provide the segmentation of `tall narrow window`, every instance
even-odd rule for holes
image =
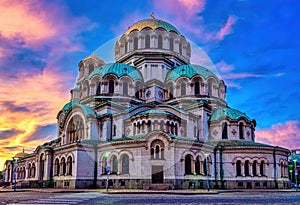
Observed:
[[[249,176],[250,175],[249,170],[249,160],[246,160],[245,163],[244,167],[245,165],[244,170],[245,176]]]
[[[134,50],[137,50],[138,48],[138,37],[135,37],[134,40]]]
[[[222,123],[222,139],[228,139],[227,125],[226,121],[225,123]]]
[[[169,99],[172,99],[173,97],[173,86],[170,86],[169,89]]]
[[[92,71],[93,72],[94,69],[94,65],[93,64],[89,64],[89,75]]]
[[[127,53],[128,47],[128,42],[125,42],[125,53]]]
[[[129,158],[127,154],[123,155],[121,159],[122,161],[122,174],[129,174]]]
[[[188,174],[192,174],[192,168],[191,170],[192,162],[192,156],[190,155],[186,155],[185,158],[185,174],[187,175]]]
[[[194,85],[194,89],[195,95],[199,95],[200,93],[200,83],[199,82],[195,82]]]
[[[45,166],[45,156],[43,153],[40,157],[40,170],[39,168],[40,172],[40,175],[39,179],[42,180],[43,180],[44,176]]]
[[[208,95],[211,96],[212,96],[212,88],[213,86],[211,82],[209,82],[208,85]]]
[[[174,39],[172,38],[170,38],[170,45],[169,46],[171,51],[174,51]]]
[[[100,95],[101,93],[101,85],[100,81],[98,82],[97,83],[96,95]]]
[[[236,175],[238,176],[242,176],[241,171],[241,162],[239,159],[236,163]]]
[[[204,175],[208,175],[208,169],[207,171],[208,167],[208,163],[207,165],[208,162],[206,158],[205,158],[203,162],[203,165]]]
[[[200,161],[199,156],[197,156],[195,164],[195,170],[196,174],[200,175]]]
[[[145,48],[150,48],[150,37],[151,36],[147,35],[145,37]]]
[[[179,53],[182,54],[182,43],[180,41],[179,46]]]
[[[67,160],[67,173],[68,175],[72,175],[72,158],[70,155]]]
[[[156,145],[155,150],[155,159],[159,159],[160,158],[159,153],[160,153],[160,149],[159,145]]]
[[[261,176],[265,176],[264,170],[264,166],[265,162],[263,161],[261,161],[260,166],[260,174]]]
[[[66,173],[66,162],[64,156],[61,160],[61,175],[65,175]]]
[[[114,125],[113,128],[113,136],[116,136],[117,132],[116,134],[116,125]]]
[[[128,95],[128,82],[124,81],[126,82],[123,82],[123,93],[124,95]]]
[[[257,176],[257,162],[255,159],[252,166],[252,172],[253,176]]]
[[[112,174],[117,174],[118,172],[118,161],[116,156],[112,156],[111,161],[112,165],[112,169],[111,170]]]
[[[60,166],[59,161],[60,160],[56,159],[54,165],[55,170],[54,173],[55,176],[58,176],[60,172]]]
[[[186,94],[186,85],[183,81],[183,83],[181,83],[181,96],[187,95]]]
[[[112,93],[110,94],[114,93],[114,82],[115,81],[111,80],[109,82],[109,93]]]
[[[242,122],[240,122],[239,125],[239,135],[240,139],[244,139],[244,129],[243,128],[244,126]]]
[[[158,48],[161,49],[163,48],[163,42],[162,37],[160,34],[158,37]]]

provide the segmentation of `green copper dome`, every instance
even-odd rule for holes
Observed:
[[[231,120],[237,120],[241,118],[244,118],[250,121],[252,121],[246,114],[238,110],[231,108],[219,108],[215,110],[209,120],[210,122],[215,121],[217,121],[223,118],[229,117]]]
[[[187,65],[183,65],[179,66],[168,72],[166,77],[165,82],[169,81],[170,80],[175,81],[180,77],[186,77],[190,79],[194,76],[197,75],[199,75],[205,78],[212,77],[213,77],[217,80],[219,80],[219,79],[212,71],[208,69],[198,65],[186,64]]]
[[[77,101],[70,101],[69,103],[65,104],[63,108],[62,109],[63,112],[66,113],[75,106],[77,106],[81,108],[84,112],[86,116],[96,116],[96,115],[94,111],[91,107],[83,105],[84,104],[81,104]]]
[[[135,80],[139,80],[143,81],[143,78],[139,70],[129,65],[121,63],[111,63],[103,65],[102,66],[96,69],[91,73],[89,74],[88,78],[91,79],[94,75],[98,74],[103,77],[108,74],[114,74],[119,78],[126,75],[133,79],[135,82]]]
[[[167,22],[157,19],[146,19],[139,21],[128,27],[127,31],[124,33],[128,35],[131,32],[135,30],[141,31],[142,30],[145,28],[150,28],[153,30],[155,30],[159,28],[162,28],[169,32],[172,31],[180,35],[180,33],[174,26]]]

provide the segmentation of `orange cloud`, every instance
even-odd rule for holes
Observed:
[[[13,81],[7,82],[3,80],[0,81],[0,105],[1,109],[0,122],[0,133],[2,133],[13,130],[15,133],[8,137],[0,136],[0,162],[2,165],[5,159],[10,159],[15,153],[20,151],[23,147],[30,151],[38,145],[43,143],[50,139],[49,136],[43,139],[39,139],[32,141],[25,142],[30,135],[35,132],[38,127],[56,123],[56,114],[68,100],[69,94],[66,88],[70,87],[69,82],[75,79],[62,78],[62,76],[73,76],[69,73],[61,74],[56,73],[49,69],[45,69],[43,73],[32,76],[21,74]]]
[[[257,141],[269,144],[276,146],[281,146],[290,149],[299,149],[300,147],[300,134],[299,136],[300,130],[300,121],[298,120],[294,120],[292,121],[288,121],[285,123],[281,123],[274,125],[273,125],[269,128],[257,130],[256,133],[256,139]]]
[[[237,21],[236,20],[233,16],[229,16],[225,25],[223,25],[225,26],[221,28],[217,35],[217,39],[220,40],[221,40],[227,35],[231,33],[232,33],[232,28],[233,24]]]
[[[7,38],[11,38],[16,36],[20,36],[24,38],[28,42],[39,40],[51,37],[57,34],[56,28],[50,21],[46,11],[43,11],[40,1],[27,1],[9,0],[5,0],[0,2],[0,29],[1,35]]]

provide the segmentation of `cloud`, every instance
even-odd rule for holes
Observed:
[[[232,29],[233,24],[237,21],[236,20],[235,17],[231,16],[229,16],[225,25],[223,25],[225,26],[221,28],[217,35],[217,39],[219,40],[223,40],[224,37],[229,34],[233,32]]]
[[[291,120],[293,121],[288,121],[284,123],[275,124],[268,128],[260,129],[256,131],[256,141],[257,141],[269,144],[276,146],[281,146],[290,149],[296,149],[300,147],[300,134],[299,136],[300,130],[300,121],[298,120]]]
[[[230,72],[230,71],[234,70],[234,66],[226,63],[226,62],[222,60],[223,61],[221,61],[217,63],[216,63],[215,67],[216,65],[217,70],[219,70],[224,73]]]
[[[237,79],[254,78],[258,78],[264,77],[266,76],[257,74],[249,73],[228,73],[230,74],[226,74],[221,77],[224,79],[228,79],[232,80]]]

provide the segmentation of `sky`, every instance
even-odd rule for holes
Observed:
[[[26,152],[31,152],[40,144],[56,138],[56,116],[59,111],[70,99],[70,91],[74,86],[78,71],[78,62],[88,56],[105,43],[123,34],[129,26],[141,19],[149,18],[152,11],[156,18],[170,22],[188,39],[198,45],[209,57],[227,86],[227,101],[229,106],[246,112],[249,117],[256,119],[256,141],[258,142],[281,146],[290,149],[300,148],[300,93],[299,89],[300,81],[299,61],[300,53],[300,23],[299,18],[300,2],[296,0],[228,0],[224,1],[206,0],[100,0],[57,0],[53,1],[39,0],[0,0],[0,165],[24,148]]]

